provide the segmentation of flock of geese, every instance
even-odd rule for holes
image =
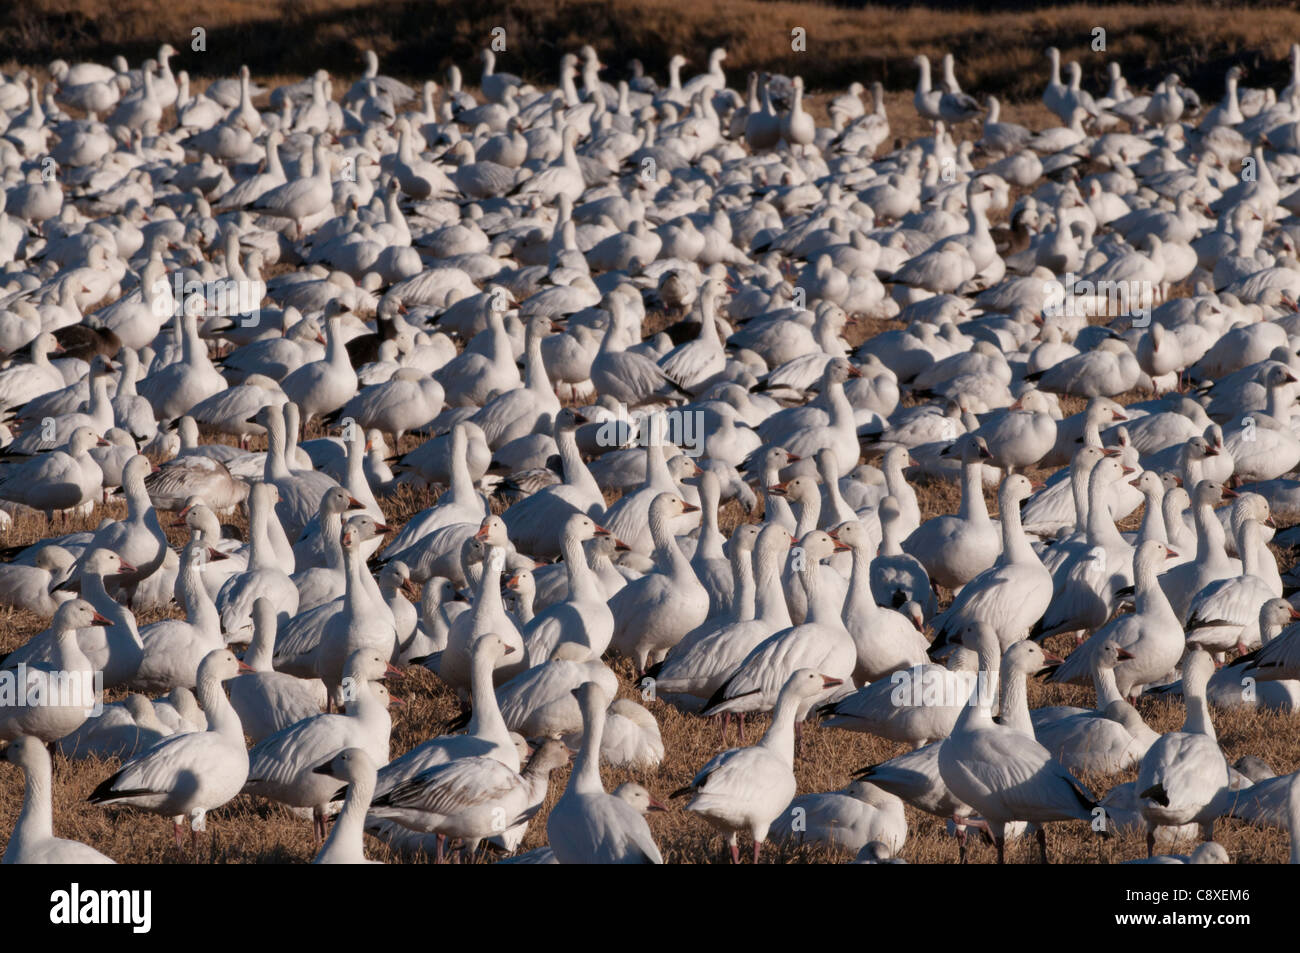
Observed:
[[[0,313],[3,531],[39,537],[0,564],[0,602],[46,620],[0,666],[23,686],[59,672],[93,676],[118,700],[94,715],[65,696],[0,703],[0,739],[27,782],[5,863],[113,862],[89,846],[53,836],[52,759],[121,759],[89,796],[125,825],[138,810],[171,818],[178,849],[240,793],[290,807],[319,843],[318,863],[366,863],[367,836],[406,856],[501,856],[518,863],[662,863],[647,815],[671,801],[724,836],[732,861],[759,860],[765,842],[831,844],[867,863],[895,862],[908,839],[908,807],[950,821],[964,859],[970,831],[1004,848],[1032,832],[1046,863],[1046,825],[1145,834],[1149,854],[1199,836],[1207,845],[1160,862],[1226,862],[1213,825],[1225,816],[1290,831],[1292,861],[1300,860],[1300,781],[1251,757],[1228,763],[1213,718],[1234,707],[1300,711],[1300,618],[1272,546],[1294,545],[1300,517],[1300,216],[1300,49],[1285,90],[1248,88],[1235,67],[1211,109],[1172,76],[1139,96],[1112,63],[1106,95],[1090,95],[1053,49],[1044,103],[1062,125],[1031,131],[961,91],[951,55],[933,73],[922,56],[913,106],[932,132],[909,143],[893,137],[880,84],[830,97],[826,125],[806,111],[801,79],[751,73],[745,93],[728,88],[721,48],[688,80],[675,56],[662,86],[637,65],[615,86],[591,46],[561,57],[553,88],[501,72],[488,50],[474,91],[456,68],[417,89],[380,73],[374,53],[354,84],[320,72],[296,84],[261,90],[246,70],[198,90],[167,45],[141,66],[56,62],[41,76],[0,77]],[[462,701],[465,717],[394,758],[387,674],[426,666]],[[890,761],[836,765],[852,782],[839,791],[798,793],[795,770],[806,720],[898,744]],[[666,705],[739,738],[674,791],[659,781]],[[1029,708],[1028,678],[1093,686],[1096,706]],[[1160,735],[1142,718],[1143,696],[1182,697],[1183,728]],[[956,510],[927,516],[918,498],[945,481],[960,487]],[[633,768],[646,782],[607,790],[601,768]],[[1096,791],[1082,781],[1136,770],[1138,779]],[[561,795],[543,812],[554,773],[574,758]],[[546,846],[519,853],[528,826],[544,825]],[[1106,285],[1145,292],[1117,312]],[[1066,308],[1048,298],[1071,275],[1079,282]],[[396,522],[421,490],[433,504]],[[103,516],[109,498],[126,502],[122,520]]]

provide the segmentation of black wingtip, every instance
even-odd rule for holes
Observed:
[[[1140,793],[1139,797],[1153,800],[1158,804],[1164,807],[1168,807],[1170,802],[1167,794],[1162,784],[1158,783]]]

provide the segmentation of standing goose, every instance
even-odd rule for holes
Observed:
[[[1147,540],[1138,547],[1133,558],[1135,585],[1135,605],[1133,614],[1120,615],[1096,630],[1091,637],[1075,650],[1050,678],[1051,682],[1085,682],[1090,679],[1100,653],[1112,642],[1130,656],[1115,665],[1115,679],[1121,697],[1135,698],[1143,686],[1154,683],[1173,670],[1182,654],[1185,642],[1183,630],[1160,584],[1159,573],[1164,561],[1178,554],[1157,540]]]
[[[321,712],[326,707],[327,695],[324,683],[317,679],[302,679],[286,673],[274,671],[272,661],[277,625],[276,607],[267,597],[259,597],[253,604],[253,638],[243,660],[252,669],[249,673],[240,675],[230,683],[229,690],[231,703],[239,717],[245,733],[255,744],[290,725]]]
[[[708,614],[708,596],[671,532],[670,523],[673,518],[700,509],[672,493],[659,493],[649,506],[649,529],[654,542],[655,571],[629,583],[608,601],[615,620],[611,646],[633,660],[636,672],[643,674],[652,662],[662,661],[666,654],[687,633],[702,623]],[[660,449],[652,444],[649,451],[656,455]]]
[[[1204,691],[1215,667],[1210,655],[1190,646],[1183,664],[1183,682],[1186,716],[1182,730],[1163,735],[1152,745],[1142,760],[1136,785],[1147,833],[1148,856],[1153,856],[1157,827],[1198,823],[1205,840],[1212,840],[1214,820],[1225,813],[1232,797],[1228,764],[1218,745]]]
[[[799,668],[813,668],[840,682],[850,680],[858,662],[858,650],[841,617],[843,603],[821,585],[820,562],[842,547],[825,532],[818,530],[806,535],[793,555],[792,562],[797,566],[808,598],[809,611],[805,622],[774,634],[754,648],[709,700],[702,714],[707,715],[728,712],[771,711],[778,704],[781,691],[792,673]],[[801,723],[817,700],[825,700],[824,694],[821,699],[807,698],[800,702],[797,721]]]
[[[299,591],[291,579],[281,568],[270,540],[268,528],[269,521],[274,519],[274,486],[259,482],[251,488],[249,529],[250,547],[247,571],[230,576],[222,587],[215,601],[221,616],[221,624],[228,642],[237,643],[249,641],[253,633],[253,606],[259,598],[267,598],[275,608],[279,622],[286,622],[298,613]]]
[[[583,514],[574,514],[565,522],[562,538],[562,548],[568,579],[568,597],[549,606],[524,626],[523,633],[530,668],[548,660],[560,644],[572,642],[587,648],[593,658],[599,658],[609,646],[614,630],[614,619],[598,579],[588,564],[582,545],[583,540],[609,535],[607,531]]]
[[[962,492],[961,503],[957,514],[936,516],[922,523],[903,543],[903,550],[922,562],[934,583],[954,589],[959,589],[994,564],[1000,549],[999,531],[989,517],[983,493],[982,463],[991,456],[982,437],[964,440],[962,451]]]
[[[375,788],[376,769],[373,761],[363,748],[352,747],[345,749],[326,762],[314,768],[314,772],[347,784],[343,806],[326,840],[313,860],[312,864],[359,864],[382,863],[365,858],[363,835],[367,811]]]
[[[78,642],[77,629],[110,625],[109,620],[102,616],[85,599],[73,599],[59,606],[51,623],[52,642],[48,658],[30,663],[13,663],[6,659],[6,667],[2,674],[7,687],[0,711],[0,740],[11,740],[27,734],[50,744],[78,728],[90,717],[99,700],[95,692],[94,668]]]
[[[247,668],[228,650],[221,647],[210,652],[200,664],[197,680],[199,701],[208,721],[209,729],[170,736],[158,745],[124,764],[120,770],[98,785],[88,798],[89,803],[110,806],[121,804],[172,817],[177,846],[181,845],[184,819],[190,820],[192,847],[199,831],[206,830],[206,813],[227,803],[240,792],[248,776],[249,760],[240,723],[220,684]]]
[[[997,849],[999,865],[1004,862],[1005,830],[1007,823],[1018,820],[1036,823],[1042,863],[1048,862],[1044,822],[1071,820],[1091,821],[1097,799],[1041,744],[1017,730],[994,722],[985,686],[977,685],[948,738],[939,749],[939,767],[943,781],[953,793],[987,820]]]
[[[780,690],[770,726],[758,743],[751,747],[731,749],[714,757],[698,772],[689,784],[673,793],[672,798],[691,795],[685,810],[698,812],[726,835],[733,863],[740,863],[738,834],[747,830],[753,843],[753,862],[758,863],[762,844],[772,823],[779,817],[794,796],[796,789],[794,770],[795,721],[798,711],[829,690],[841,684],[841,680],[808,668],[800,668],[792,673]]]
[[[315,714],[265,738],[249,752],[248,777],[243,791],[293,806],[312,809],[315,835],[323,840],[325,813],[337,786],[329,777],[317,774],[313,769],[348,747],[361,747],[377,764],[388,761],[391,720],[388,712],[389,696],[383,685],[377,683],[391,668],[387,660],[372,650],[361,649],[349,657],[346,669],[348,683],[345,714]]]
[[[1004,649],[1025,636],[1048,607],[1052,593],[1051,576],[1029,543],[1021,526],[1019,505],[1031,495],[1034,486],[1026,476],[1014,474],[1005,478],[999,491],[999,508],[1002,536],[1002,552],[994,566],[977,576],[962,588],[950,607],[934,619],[936,639],[948,636],[970,621],[985,621],[997,631]]]
[[[633,806],[606,792],[599,771],[600,754],[609,698],[596,682],[590,680],[573,691],[582,709],[584,731],[582,743],[565,791],[548,816],[547,836],[556,858],[561,864],[661,864],[663,859],[644,818]]]
[[[116,862],[90,847],[77,841],[54,837],[53,830],[52,789],[52,769],[50,755],[37,738],[22,735],[0,751],[0,757],[21,768],[25,776],[23,807],[0,860],[0,864],[112,864]]]
[[[853,681],[864,684],[888,677],[892,672],[926,662],[929,644],[920,630],[919,621],[891,608],[883,608],[877,604],[868,580],[873,542],[863,524],[856,519],[839,524],[830,534],[833,539],[848,546],[852,552],[852,571],[848,595],[842,606],[843,621],[857,648],[857,664],[853,673]]]

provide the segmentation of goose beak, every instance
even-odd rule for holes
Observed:
[[[120,565],[122,570],[128,572],[136,571],[137,567],[132,564],[127,560],[119,556]]]
[[[1112,419],[1115,421],[1128,421],[1130,418],[1124,413],[1120,411],[1112,411]]]
[[[207,551],[209,560],[214,561],[226,560],[229,556],[225,553],[217,550],[215,548],[209,547]]]
[[[414,583],[408,579],[403,581],[401,587],[403,592],[413,600],[419,598]]]
[[[792,463],[800,461],[803,458],[799,455],[791,453],[787,453],[787,457],[788,463]]]
[[[97,612],[93,612],[91,623],[92,626],[111,626],[113,622]]]
[[[1129,660],[1134,658],[1133,654],[1123,648],[1118,649],[1117,657],[1121,660]]]
[[[96,440],[97,441],[96,445],[99,446],[112,446],[108,441],[101,437]]]
[[[1290,617],[1295,620],[1300,620],[1300,611],[1293,607],[1290,610]]]
[[[1208,446],[1205,451],[1205,456],[1219,456],[1219,451],[1216,447],[1212,446]]]
[[[347,509],[352,510],[363,509],[365,505],[355,498],[350,496],[349,495]]]
[[[823,675],[823,688],[828,689],[841,685],[844,681],[841,679]]]
[[[611,535],[607,529],[597,524],[595,527],[594,532],[595,536],[600,537],[606,537]]]
[[[698,512],[700,507],[688,502],[683,501],[682,508],[683,513]]]
[[[1180,555],[1177,551],[1167,548],[1167,558],[1172,558],[1177,557]]]
[[[631,547],[622,540],[615,537],[615,548],[616,552],[626,552],[631,550]]]
[[[650,811],[667,812],[668,810],[667,806],[656,800],[652,796],[649,800],[647,809]]]
[[[1063,663],[1064,659],[1061,658],[1051,653],[1045,651],[1043,654],[1046,661],[1051,664],[1056,665]]]
[[[376,530],[381,533],[385,533],[389,532],[390,528],[387,524],[380,523],[376,523],[375,526]]]
[[[474,538],[477,540],[485,540],[489,534],[490,530],[488,526],[484,525],[476,532]]]
[[[390,707],[403,707],[406,703],[400,698],[390,694],[389,703]]]
[[[1103,448],[1102,450],[1103,456],[1110,457],[1118,456],[1120,452],[1117,448]]]
[[[385,676],[392,676],[399,677],[404,674],[401,669],[400,669],[391,663],[386,663]]]
[[[241,659],[238,663],[237,671],[242,674],[254,673],[254,669]]]
[[[1223,487],[1222,494],[1224,498],[1235,498],[1239,496],[1235,491],[1227,487]]]
[[[785,497],[787,495],[788,485],[788,481],[769,486],[769,492],[773,495]]]
[[[517,650],[514,646],[507,644],[504,647],[503,655],[510,655],[516,652]]]

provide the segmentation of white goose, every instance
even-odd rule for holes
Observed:
[[[353,864],[382,863],[365,858],[363,837],[366,815],[375,787],[376,770],[374,762],[363,748],[352,747],[344,749],[327,762],[314,768],[314,773],[325,775],[347,785],[343,805],[326,840],[313,860],[312,864]]]
[[[1035,822],[1042,861],[1048,862],[1044,824],[1051,821],[1091,820],[1096,803],[1094,796],[1041,744],[1017,730],[993,722],[988,693],[978,684],[967,705],[963,708],[951,733],[939,748],[939,766],[942,779],[955,796],[972,807],[988,822],[997,849],[999,865],[1004,862],[1005,830],[1007,823],[1018,820]]]
[[[246,668],[228,649],[218,648],[209,653],[200,664],[197,681],[199,698],[210,729],[174,735],[147,752],[127,762],[121,769],[97,786],[87,800],[104,806],[127,805],[173,818],[174,831],[178,847],[182,842],[183,821],[190,820],[192,844],[206,827],[206,813],[227,803],[241,791],[248,774],[249,760],[239,720],[220,685]]]
[[[770,726],[758,743],[752,747],[731,749],[714,757],[699,771],[688,785],[674,792],[671,797],[691,795],[685,810],[698,812],[726,835],[733,863],[740,863],[738,834],[747,831],[753,844],[753,862],[758,863],[762,845],[772,824],[790,803],[796,790],[794,771],[795,720],[800,710],[840,684],[841,680],[809,668],[799,668],[790,675],[779,692]]]
[[[573,691],[582,709],[584,728],[583,741],[565,792],[551,810],[547,822],[547,836],[556,858],[561,864],[606,863],[620,864],[663,863],[662,857],[644,818],[633,806],[606,792],[598,769],[609,698],[596,682],[587,682]]]
[[[23,735],[0,751],[0,757],[22,768],[25,778],[23,806],[0,860],[0,864],[109,864],[116,863],[95,849],[76,841],[55,837],[53,831],[52,788],[52,769],[50,755],[38,739]]]
[[[1232,798],[1228,763],[1218,745],[1205,695],[1206,686],[1214,669],[1213,659],[1203,651],[1190,647],[1182,665],[1186,717],[1182,730],[1162,735],[1143,756],[1136,785],[1147,833],[1148,856],[1153,855],[1157,827],[1198,823],[1205,840],[1212,840],[1214,820],[1225,812]]]

